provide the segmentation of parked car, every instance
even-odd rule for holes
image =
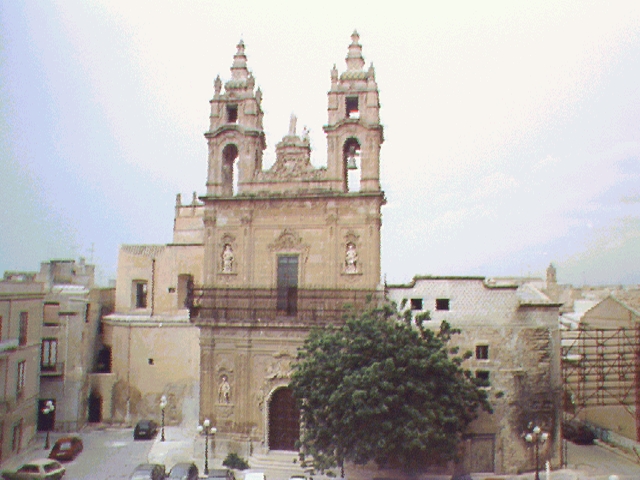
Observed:
[[[568,420],[562,422],[562,434],[564,438],[578,444],[585,445],[592,444],[596,437],[595,433],[585,424],[576,419]]]
[[[266,480],[266,475],[262,472],[249,472],[245,474],[244,479],[245,480]]]
[[[166,478],[173,480],[197,480],[199,477],[199,472],[197,466],[193,463],[185,463],[187,462],[174,465],[169,474]]]
[[[49,455],[49,458],[60,461],[72,461],[83,449],[83,443],[80,437],[74,436],[69,437],[60,437],[55,443]]]
[[[38,459],[24,464],[15,471],[11,471],[7,470],[2,472],[2,478],[5,480],[32,480],[37,479],[58,480],[64,476],[66,469],[57,461],[49,459]]]
[[[207,478],[209,480],[215,479],[216,480],[236,480],[235,475],[233,471],[228,469],[214,469],[209,471]]]
[[[150,439],[154,438],[157,434],[158,430],[158,426],[156,422],[152,420],[140,420],[136,425],[134,429],[134,439]]]
[[[130,480],[164,480],[165,476],[165,466],[161,464],[142,464],[138,465],[130,477]]]

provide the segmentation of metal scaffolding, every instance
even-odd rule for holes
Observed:
[[[580,411],[588,407],[601,406],[623,406],[635,419],[637,441],[640,441],[640,405],[639,401],[640,379],[640,327],[607,329],[583,327],[577,330],[562,330],[562,364],[565,405],[565,413],[577,416]]]

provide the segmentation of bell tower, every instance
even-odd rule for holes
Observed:
[[[224,92],[222,92],[222,82],[219,76],[215,79],[214,86],[215,92],[211,104],[210,124],[209,131],[205,133],[208,144],[208,158],[207,197],[230,197],[242,191],[243,184],[250,183],[255,174],[262,170],[262,153],[266,146],[263,124],[263,112],[261,108],[261,91],[259,87],[254,93],[255,79],[247,68],[247,59],[243,40],[238,43],[231,70],[231,78],[224,86]]]
[[[366,70],[358,33],[354,30],[346,59],[347,70],[339,75],[335,64],[331,72],[331,88],[328,94],[328,124],[323,127],[327,136],[328,160],[327,171],[332,190],[345,192],[380,192],[379,171],[380,147],[383,141],[383,128],[380,123],[379,110],[379,96],[373,64]]]

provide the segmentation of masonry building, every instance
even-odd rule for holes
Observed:
[[[192,320],[200,329],[200,416],[210,418],[218,428],[219,437],[233,448],[246,444],[259,451],[293,450],[299,435],[298,413],[288,386],[293,360],[312,326],[341,320],[344,303],[363,304],[368,294],[375,294],[379,287],[381,206],[386,202],[379,181],[380,146],[383,141],[383,129],[379,120],[379,96],[373,66],[366,70],[358,35],[354,32],[346,60],[347,68],[341,75],[334,66],[328,96],[328,120],[324,128],[327,138],[327,167],[312,167],[307,132],[296,133],[296,117],[291,118],[288,134],[276,145],[276,162],[267,170],[262,169],[262,156],[265,145],[262,123],[261,93],[247,67],[242,41],[238,46],[231,71],[231,79],[223,85],[219,77],[215,80],[215,93],[211,103],[210,130],[205,134],[209,148],[207,192],[201,199],[204,204],[204,283],[195,287]]]
[[[0,284],[0,462],[4,462],[24,449],[35,435],[37,427],[37,401],[39,396],[40,350],[44,293],[42,284],[35,281],[35,274],[29,273],[6,272]]]
[[[537,288],[535,279],[435,276],[416,276],[410,283],[401,285],[388,285],[388,299],[399,304],[404,300],[414,314],[430,311],[430,319],[423,324],[436,330],[444,320],[462,332],[451,340],[463,352],[471,352],[471,356],[464,364],[486,389],[494,413],[480,412],[480,416],[471,426],[463,446],[464,455],[463,466],[466,471],[511,474],[534,469],[534,447],[525,441],[524,436],[536,425],[549,435],[549,439],[541,449],[542,458],[557,466],[561,462],[560,439],[562,380],[560,354],[560,334],[557,320],[559,305]]]

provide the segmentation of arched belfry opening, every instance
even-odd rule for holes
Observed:
[[[343,150],[343,166],[347,192],[360,192],[361,167],[361,147],[359,142],[356,138],[351,137],[344,143]]]
[[[221,177],[223,193],[224,196],[231,196],[238,193],[238,170],[237,166],[238,150],[237,146],[233,144],[229,144],[224,147],[222,154],[222,173]]]
[[[269,403],[269,423],[268,446],[269,450],[287,450],[291,451],[296,450],[296,443],[299,439],[300,435],[300,414],[298,409],[291,389],[287,387],[283,387],[276,390],[273,394]]]

